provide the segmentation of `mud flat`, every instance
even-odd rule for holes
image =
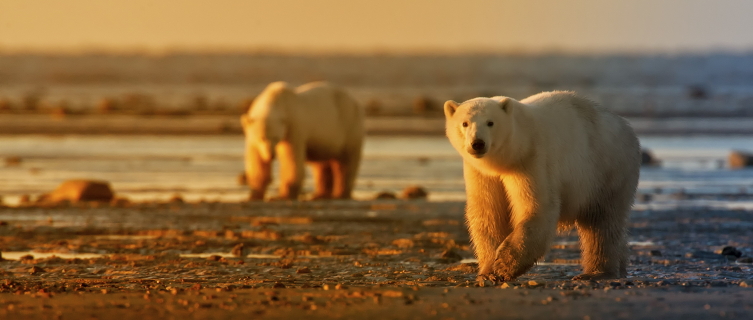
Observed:
[[[0,209],[0,246],[5,260],[0,262],[0,315],[4,318],[107,318],[116,314],[123,318],[226,318],[248,316],[271,318],[437,318],[497,318],[501,316],[524,319],[551,318],[576,319],[734,318],[747,319],[753,316],[753,247],[753,216],[745,210],[716,210],[692,208],[639,209],[631,214],[631,263],[628,279],[589,282],[568,280],[580,272],[576,233],[561,233],[542,262],[517,281],[493,285],[475,282],[476,269],[463,221],[463,202],[387,201],[359,201],[247,203],[153,203],[87,204],[51,207],[29,206]]]

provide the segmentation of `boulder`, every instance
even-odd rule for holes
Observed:
[[[406,199],[426,199],[428,195],[428,192],[423,188],[419,186],[409,186],[403,190],[401,194],[401,198]]]
[[[110,187],[109,183],[105,181],[87,180],[69,180],[64,182],[56,189],[51,193],[41,196],[39,201],[46,202],[61,202],[65,201],[74,202],[90,201],[109,202],[113,199],[114,194]]]
[[[738,169],[748,167],[753,167],[753,153],[736,150],[733,150],[730,154],[728,158],[728,163],[730,168],[734,169]]]
[[[651,151],[646,149],[642,149],[641,152],[641,165],[644,166],[654,166],[659,164],[659,161],[654,157],[652,152]]]

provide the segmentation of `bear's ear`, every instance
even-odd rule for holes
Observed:
[[[510,99],[501,99],[499,102],[501,108],[505,113],[509,113],[511,110],[511,106]]]
[[[445,102],[444,107],[444,112],[446,117],[449,118],[453,116],[458,107],[458,103],[452,100],[449,100]]]

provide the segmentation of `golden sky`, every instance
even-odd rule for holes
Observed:
[[[641,51],[660,51],[753,50],[753,0],[408,0],[205,0],[0,0],[0,51],[36,50],[41,51],[111,50],[115,51],[218,50],[385,51],[481,51],[488,50],[511,51],[542,51],[556,50],[580,52]]]

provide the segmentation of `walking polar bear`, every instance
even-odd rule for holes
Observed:
[[[251,190],[251,200],[263,200],[266,190],[271,181],[271,164],[276,155],[280,162],[280,180],[278,199],[297,199],[301,191],[305,174],[304,163],[308,162],[313,168],[313,177],[315,181],[315,190],[314,199],[323,199],[332,198],[341,199],[350,198],[360,163],[362,146],[364,137],[364,113],[353,98],[340,89],[325,82],[314,82],[292,89],[284,82],[275,82],[268,85],[260,95],[255,99],[248,112],[240,116],[246,140],[245,167],[247,182]]]
[[[628,255],[626,223],[638,182],[641,157],[639,143],[629,123],[573,92],[543,92],[519,101],[507,97],[477,98],[459,104],[453,101],[445,102],[446,133],[452,145],[462,155],[467,196],[466,218],[474,250],[479,262],[479,278],[494,281],[511,281],[528,270],[546,253],[559,227],[577,226],[581,244],[583,273],[573,279],[597,279],[625,277]]]

